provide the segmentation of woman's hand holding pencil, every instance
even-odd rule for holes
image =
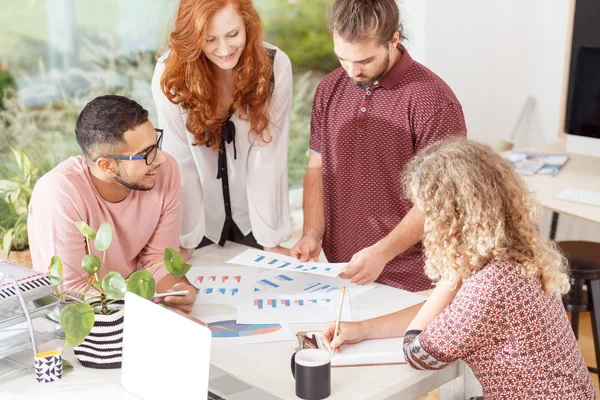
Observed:
[[[358,323],[341,323],[340,321],[345,293],[346,291],[345,285],[342,289],[337,319],[334,323],[332,323],[322,332],[321,337],[323,345],[333,354],[334,352],[339,352],[339,346],[344,343],[356,343],[365,339],[361,331],[363,326]]]
[[[363,322],[341,322],[339,325],[339,330],[338,335],[334,336],[336,322],[332,322],[321,332],[321,341],[327,350],[337,353],[340,351],[339,346],[343,344],[352,344],[360,342],[367,339],[366,330],[364,327]]]

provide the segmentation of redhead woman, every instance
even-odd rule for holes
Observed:
[[[169,50],[158,60],[152,82],[152,90],[160,125],[164,130],[163,148],[175,157],[180,168],[182,189],[180,245],[183,257],[187,260],[195,248],[214,243],[222,245],[228,240],[287,254],[288,250],[279,245],[292,234],[288,200],[287,159],[292,90],[292,73],[290,60],[281,50],[262,41],[263,32],[259,17],[250,0],[181,0],[173,30],[170,35]]]

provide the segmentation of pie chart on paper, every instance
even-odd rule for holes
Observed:
[[[240,337],[261,335],[279,331],[283,327],[278,324],[237,324],[235,320],[229,320],[225,321],[221,321],[209,323],[207,327],[211,330],[213,338],[223,338]]]

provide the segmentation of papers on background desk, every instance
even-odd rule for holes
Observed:
[[[244,267],[199,267],[193,266],[186,275],[188,279],[198,290],[196,300],[196,304],[226,304],[235,305],[245,292],[251,293],[255,285],[256,281],[257,272]]]
[[[566,155],[561,155],[530,152],[511,152],[508,156],[508,160],[512,163],[515,169],[519,174],[528,175],[540,174],[551,175],[556,175],[561,167],[566,163],[569,157]]]
[[[229,315],[219,315],[201,318],[208,326],[212,333],[212,346],[224,346],[238,344],[260,343],[284,341],[291,341],[295,340],[295,336],[287,324],[283,323],[262,324],[258,323],[246,324],[237,324],[235,314]]]
[[[275,253],[253,249],[249,249],[230,260],[227,263],[282,271],[287,272],[301,272],[318,275],[336,277],[348,263],[304,263],[293,257],[286,256]]]

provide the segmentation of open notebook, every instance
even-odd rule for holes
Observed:
[[[342,345],[339,353],[334,354],[331,360],[332,367],[366,366],[373,365],[401,364],[406,362],[404,357],[403,348],[403,337],[391,338],[368,340],[359,343],[346,345]],[[320,338],[320,332],[307,332],[306,336],[314,339],[317,348],[324,348]]]

